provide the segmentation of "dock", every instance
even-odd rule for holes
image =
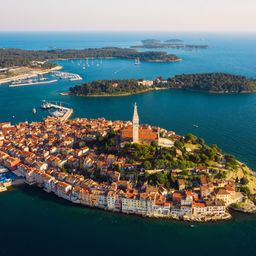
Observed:
[[[62,121],[64,121],[68,120],[73,113],[73,109],[72,108],[68,108],[57,104],[57,103],[55,104],[48,102],[43,101],[43,102],[41,106],[42,109],[55,109],[55,111],[51,113],[51,115],[61,120]]]
[[[72,108],[68,108],[66,107],[60,106],[53,104],[51,104],[51,108],[55,108],[57,111],[57,113],[55,110],[54,114],[56,112],[56,117],[58,117],[61,121],[65,121],[68,120],[73,113],[73,109]],[[61,116],[58,116],[59,115]]]
[[[53,72],[53,74],[54,76],[59,78],[62,79],[67,79],[71,81],[76,81],[84,79],[80,76],[80,75],[72,73],[66,72],[57,71]]]
[[[36,85],[45,84],[49,84],[57,82],[56,78],[55,80],[50,80],[44,81],[38,82],[40,81],[36,82],[32,82],[22,83],[16,83],[18,84],[15,83],[8,86],[10,87],[16,87],[27,86]]]

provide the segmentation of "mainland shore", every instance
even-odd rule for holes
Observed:
[[[4,78],[0,78],[0,85],[3,84],[10,83],[14,81],[19,80],[31,78],[35,77],[39,75],[42,75],[50,73],[54,71],[57,71],[62,69],[62,66],[57,66],[50,69],[35,69],[31,68],[23,67],[22,68],[26,69],[26,72],[21,74],[19,74],[9,77]],[[19,69],[21,69],[20,67]]]

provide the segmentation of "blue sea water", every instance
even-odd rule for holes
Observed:
[[[23,244],[29,243],[28,236],[34,244],[30,249],[34,250],[41,245],[31,234],[35,232],[46,248],[58,254],[53,242],[61,248],[59,252],[63,255],[73,251],[85,255],[95,253],[95,255],[112,252],[116,254],[128,254],[144,253],[148,255],[178,253],[182,255],[190,254],[195,255],[204,251],[206,255],[215,255],[221,252],[226,255],[235,255],[248,254],[254,250],[252,244],[256,229],[256,218],[252,216],[235,215],[234,220],[223,223],[200,225],[193,230],[185,223],[146,220],[135,217],[128,217],[86,209],[59,202],[39,191],[16,190],[6,194],[0,194],[0,217],[8,216],[12,219],[18,218],[15,213],[23,217],[23,222],[15,221],[3,223],[3,228],[8,233],[0,234],[0,240],[10,246],[9,240],[13,235],[20,238],[16,248],[11,248],[9,252],[5,247],[0,246],[0,255],[13,255],[24,248]],[[75,109],[73,117],[103,117],[114,120],[118,119],[130,120],[132,115],[132,104],[136,101],[139,107],[140,122],[157,125],[184,134],[191,132],[203,138],[210,144],[216,143],[225,151],[233,154],[252,168],[256,168],[256,94],[228,95],[216,95],[178,90],[160,91],[124,97],[90,98],[58,95],[78,82],[59,81],[55,84],[10,88],[6,85],[0,86],[0,121],[10,121],[14,123],[27,120],[32,121],[40,120],[48,114],[39,109],[41,100],[61,101]],[[167,78],[176,74],[200,72],[226,72],[243,75],[256,79],[256,34],[218,34],[196,33],[192,34],[172,33],[108,33],[0,33],[0,47],[7,47],[27,49],[81,48],[114,46],[125,47],[140,43],[141,39],[154,38],[164,40],[175,38],[183,39],[187,43],[209,44],[209,49],[187,50],[181,49],[177,50],[169,49],[168,52],[178,54],[184,61],[177,63],[143,63],[139,66],[134,65],[134,61],[115,59],[102,60],[94,60],[86,70],[81,69],[85,60],[69,61],[58,61],[65,71],[77,73],[83,77],[83,81],[91,81],[96,79],[153,78],[160,75]],[[31,113],[34,105],[37,109],[37,115]],[[195,129],[194,124],[200,126]],[[64,239],[71,243],[64,243]],[[23,231],[26,235],[22,236]]]

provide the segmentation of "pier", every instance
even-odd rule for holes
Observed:
[[[48,84],[57,82],[56,78],[55,80],[51,80],[41,81],[42,82],[38,81],[34,81],[33,83],[33,81],[23,82],[15,82],[8,86],[10,87],[14,87],[29,86],[33,85]]]
[[[50,114],[55,117],[61,119],[59,120],[64,121],[68,120],[73,113],[73,109],[72,108],[68,108],[57,104],[58,103],[54,104],[49,102],[43,101],[41,108],[46,110],[47,109],[55,109],[55,111]]]
[[[67,79],[71,81],[76,81],[84,79],[80,76],[80,75],[67,72],[56,71],[54,72],[53,73],[54,76],[59,78],[62,79]]]

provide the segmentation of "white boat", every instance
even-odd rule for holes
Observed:
[[[134,65],[135,64],[136,65],[140,65],[140,60],[141,59],[137,58],[136,57]]]
[[[44,109],[50,109],[51,108],[51,104],[50,103],[45,101],[44,99],[42,102],[41,108]]]
[[[35,115],[37,111],[35,107],[33,107],[33,112]]]

